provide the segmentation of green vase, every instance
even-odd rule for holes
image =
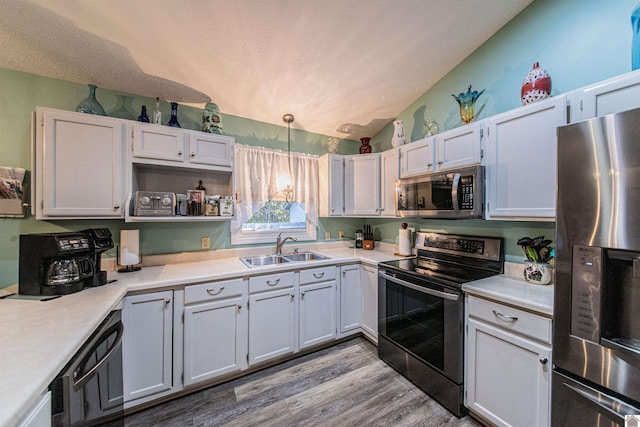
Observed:
[[[89,96],[85,99],[76,107],[76,111],[78,112],[97,115],[105,116],[107,115],[105,111],[101,105],[97,100],[95,95],[96,91],[96,85],[88,84],[90,91]]]

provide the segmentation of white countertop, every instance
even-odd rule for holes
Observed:
[[[0,394],[3,398],[0,408],[0,427],[13,426],[17,424],[86,340],[111,310],[118,307],[127,292],[197,283],[207,281],[318,266],[361,262],[374,265],[381,261],[398,259],[388,247],[371,250],[338,247],[316,252],[329,257],[329,259],[290,263],[252,268],[247,267],[236,257],[150,267],[131,273],[108,272],[109,279],[117,279],[116,282],[47,301],[16,299],[0,299],[0,361],[3,366],[0,382]],[[10,289],[0,290],[0,296]]]
[[[149,267],[133,273],[109,272],[109,279],[117,279],[116,282],[47,301],[0,299],[0,343],[0,358],[3,368],[0,378],[0,395],[4,397],[0,409],[0,427],[13,426],[22,418],[49,384],[79,349],[110,311],[118,307],[123,297],[129,292],[184,285],[216,280],[289,270],[359,262],[374,265],[382,261],[405,258],[393,255],[393,245],[379,245],[373,250],[336,247],[315,251],[330,259],[280,264],[276,266],[248,268],[236,257]],[[463,286],[464,291],[518,305],[549,315],[552,310],[552,286],[539,286],[501,277],[474,282]],[[0,290],[0,295],[8,290]]]
[[[462,289],[465,293],[491,299],[526,309],[548,317],[552,317],[553,311],[554,285],[544,285],[532,284],[521,280],[517,280],[500,275],[471,282],[463,285]]]

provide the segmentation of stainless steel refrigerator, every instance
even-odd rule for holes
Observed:
[[[556,277],[553,328],[552,425],[625,426],[625,416],[640,414],[640,109],[558,127],[558,189],[556,233]]]

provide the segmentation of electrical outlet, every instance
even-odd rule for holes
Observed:
[[[202,236],[201,239],[201,249],[210,249],[211,245],[210,238],[209,236]]]

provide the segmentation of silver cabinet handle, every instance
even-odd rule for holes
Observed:
[[[304,290],[302,293],[301,291],[301,298],[304,298],[305,294]]]
[[[444,163],[442,161],[438,161],[438,164],[441,165]]]
[[[165,304],[167,305],[171,303],[171,299],[170,298],[166,298],[165,300]]]
[[[238,310],[239,312],[242,308],[242,305],[240,304],[237,305]]]
[[[323,272],[319,273],[313,273],[314,278],[318,279],[323,277],[325,273]]]
[[[182,156],[182,151],[179,150],[177,153],[178,156]]]
[[[346,277],[347,272],[345,269],[343,272],[342,270],[342,275]]]
[[[193,151],[191,154],[191,157],[195,157],[195,153]]]
[[[295,296],[294,294],[290,294],[292,302],[294,300]]]
[[[545,357],[540,357],[539,360],[542,365],[544,365],[548,363],[548,359]]]
[[[208,293],[211,295],[216,295],[222,292],[225,288],[224,286],[223,286],[218,289],[214,289],[210,288],[211,289],[206,289],[207,293]]]
[[[517,322],[518,318],[516,317],[505,315],[495,310],[492,310],[494,315],[495,316],[500,319],[513,323]]]
[[[280,279],[278,279],[274,281],[273,282],[269,280],[266,281],[266,284],[270,286],[274,286],[278,284],[280,281]]]
[[[115,203],[114,208],[116,210],[120,209],[120,207],[117,203],[116,205]]]
[[[432,163],[428,163],[427,165],[430,169],[431,168],[433,164]]]

